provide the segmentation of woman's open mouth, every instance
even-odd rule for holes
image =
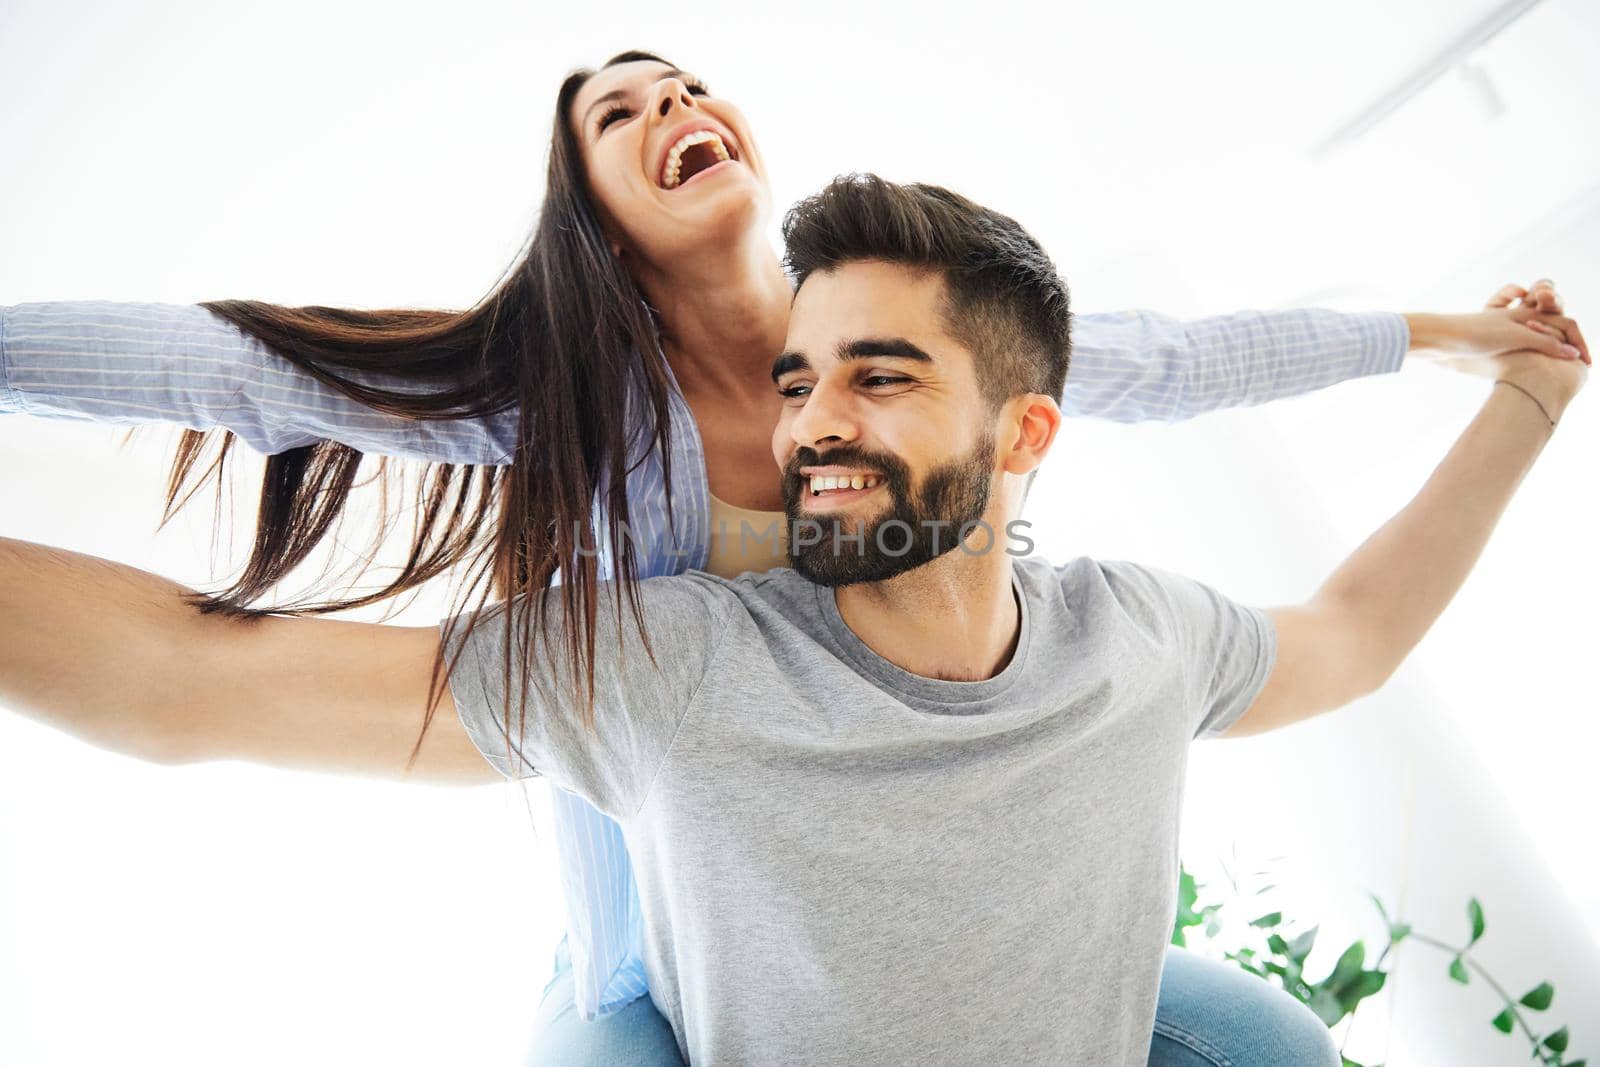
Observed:
[[[701,129],[685,134],[668,150],[659,179],[662,188],[670,190],[680,187],[699,175],[719,167],[725,163],[737,162],[737,156],[724,142],[721,136],[713,130]]]

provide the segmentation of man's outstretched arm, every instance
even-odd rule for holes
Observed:
[[[1583,361],[1521,352],[1495,360],[1497,380],[1482,408],[1410,504],[1363,543],[1305,604],[1268,610],[1277,630],[1278,652],[1273,671],[1249,709],[1222,736],[1240,736],[1273,729],[1340,707],[1381,687],[1421,640],[1469,575],[1506,505],[1552,434],[1551,420],[1560,421],[1568,403],[1582,386],[1588,369]]]
[[[18,540],[0,538],[0,704],[104,748],[164,764],[237,759],[288,768],[441,783],[493,782],[502,778],[469,740],[446,685],[425,734],[421,730],[440,633],[434,629],[276,616],[242,620],[202,614],[182,598],[189,590],[163,577],[95,557]],[[420,734],[424,737],[411,773],[404,770]]]

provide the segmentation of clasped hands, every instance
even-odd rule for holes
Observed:
[[[1411,330],[1411,351],[1428,362],[1473,375],[1514,382],[1538,396],[1554,420],[1559,421],[1560,413],[1583,386],[1592,360],[1578,323],[1564,313],[1564,302],[1550,279],[1539,279],[1528,289],[1507,283],[1490,297],[1482,312],[1456,315],[1408,314],[1406,318]]]

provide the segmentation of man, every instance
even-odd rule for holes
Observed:
[[[1273,729],[1342,705],[1382,685],[1462,584],[1499,514],[1586,377],[1582,361],[1518,353],[1490,363],[1497,388],[1416,499],[1343,563],[1307,603],[1268,610],[1237,605],[1200,582],[1130,563],[1081,558],[1059,567],[1011,553],[1006,530],[1054,439],[1070,349],[1067,291],[1041,249],[1016,223],[941,189],[844,178],[791,211],[784,230],[797,289],[786,350],[772,370],[785,404],[772,444],[785,480],[794,567],[727,581],[697,571],[642,583],[645,642],[604,589],[591,709],[569,670],[554,612],[534,643],[532,689],[505,684],[502,606],[423,629],[271,617],[243,626],[190,612],[172,582],[76,555],[0,540],[0,695],[0,699],[104,743],[168,761],[232,756],[320,769],[385,773],[407,758],[438,653],[455,663],[414,765],[419,777],[465,781],[540,773],[622,822],[643,898],[651,990],[691,1063],[1144,1063],[1174,904],[1178,818],[1189,741]],[[100,638],[106,651],[85,662],[71,653]]]

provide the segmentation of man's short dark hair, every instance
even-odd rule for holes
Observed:
[[[919,183],[900,185],[871,174],[846,174],[790,209],[784,219],[785,265],[798,288],[815,271],[827,272],[850,262],[876,260],[938,272],[945,280],[944,320],[947,332],[976,355],[979,387],[992,408],[1021,393],[1042,393],[1060,399],[1071,358],[1069,290],[1041,245],[1012,218],[986,208],[942,187]]]

